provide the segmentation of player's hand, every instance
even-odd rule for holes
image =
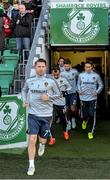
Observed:
[[[66,91],[62,91],[63,98],[64,96],[65,98],[68,94],[68,92]]]
[[[24,109],[25,108],[28,107],[28,104],[25,102],[24,101],[22,105]]]
[[[83,92],[79,92],[79,95],[84,95],[84,93]]]
[[[110,90],[106,93],[109,95],[110,95]]]
[[[4,28],[7,28],[5,29],[9,28],[9,25],[4,25]]]
[[[49,98],[48,94],[43,94],[41,97],[42,100],[44,101],[48,101],[49,99]]]
[[[93,96],[97,96],[97,93],[95,92],[94,91]]]
[[[20,22],[19,18],[16,23],[17,24],[21,23]]]

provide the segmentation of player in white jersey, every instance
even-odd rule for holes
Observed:
[[[95,129],[96,123],[96,115],[97,97],[98,95],[101,91],[103,87],[103,85],[102,81],[100,77],[100,75],[93,71],[93,66],[91,62],[86,62],[85,65],[85,71],[80,74],[78,80],[78,91],[81,103],[81,118],[83,119],[82,128],[82,129],[86,129],[88,123],[88,137],[89,139],[93,139],[93,134]]]
[[[67,91],[71,90],[71,86],[67,79],[63,77],[60,76],[60,68],[57,66],[55,66],[52,71],[52,74],[54,78],[58,84],[61,92],[61,96],[60,97],[55,99],[53,105],[54,111],[57,112],[58,115],[63,126],[63,135],[65,140],[68,140],[69,139],[69,135],[67,129],[67,120],[65,115],[66,111],[66,107],[65,96],[67,95]],[[55,135],[53,133],[53,125],[51,128],[51,136],[50,140],[49,145],[51,145],[55,144]]]
[[[54,80],[46,76],[46,62],[44,59],[40,59],[35,62],[35,64],[36,76],[33,77],[26,80],[25,84],[22,90],[23,107],[27,107],[28,105],[28,132],[29,136],[28,149],[29,163],[29,167],[27,173],[29,175],[33,175],[35,171],[35,167],[34,162],[36,151],[36,146],[37,140],[39,137],[39,142],[38,155],[41,156],[44,154],[45,146],[50,129],[50,122],[52,118],[53,108],[53,102],[55,99],[56,98],[60,96],[60,90]]]
[[[70,130],[72,125],[72,128],[75,128],[76,126],[75,117],[76,119],[77,106],[76,108],[77,100],[77,84],[78,74],[79,74],[77,70],[72,68],[71,66],[71,62],[68,58],[67,60],[66,58],[64,66],[65,69],[66,70],[61,73],[61,76],[66,78],[69,82],[71,85],[72,89],[66,92],[68,93],[66,97],[67,114],[68,124],[68,130]]]
[[[60,69],[60,72],[63,72],[64,70],[64,61],[65,61],[63,57],[61,57],[58,59],[58,63],[57,63]]]

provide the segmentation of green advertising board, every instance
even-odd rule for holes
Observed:
[[[21,147],[26,146],[27,142],[26,129],[26,109],[22,107],[22,100],[16,96],[4,96],[0,98],[0,149],[6,148],[17,147]]]
[[[65,46],[70,45],[108,45],[108,5],[105,3],[100,2],[96,3],[90,2],[75,2],[77,3],[71,1],[69,2],[51,2],[50,17],[50,44],[53,46],[61,45]]]

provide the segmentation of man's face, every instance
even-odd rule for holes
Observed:
[[[53,73],[54,78],[57,79],[60,77],[60,71],[59,70],[55,71],[53,69],[52,75]]]
[[[64,64],[64,67],[66,71],[69,71],[71,67],[71,64]]]
[[[18,4],[14,4],[13,6],[15,10],[18,10],[19,9],[19,5]]]
[[[90,72],[92,71],[93,67],[92,65],[88,63],[89,64],[85,64],[85,71],[89,73]]]
[[[26,7],[23,5],[19,5],[19,8],[20,14],[25,14],[26,10]]]
[[[59,66],[63,67],[64,65],[64,59],[60,58],[62,59],[59,59]]]
[[[46,72],[46,64],[43,62],[37,62],[35,66],[36,73],[41,76],[45,74]]]

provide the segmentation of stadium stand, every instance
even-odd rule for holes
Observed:
[[[34,37],[30,52],[28,61],[26,67],[25,78],[27,79],[29,77],[34,75],[35,73],[33,66],[35,59],[41,57],[39,58],[44,58],[49,59],[48,56],[49,55],[48,40],[50,38],[46,38],[49,37],[48,30],[49,32],[48,15],[49,11],[49,7],[48,0],[44,0],[46,1],[43,1],[43,3],[40,15],[38,21]]]
[[[19,53],[16,49],[16,41],[15,37],[12,36],[12,37],[5,38],[5,48],[6,48],[3,53],[3,56],[0,51],[0,84],[2,92],[3,95],[12,94],[16,94],[20,93],[22,87],[24,83],[25,77],[25,70],[28,59],[25,57],[25,53],[28,51],[29,54],[29,50],[23,49],[23,51],[21,55]],[[39,17],[39,13],[38,15],[34,17],[32,22],[31,29],[31,45],[33,42],[34,36],[38,22]],[[41,9],[41,5],[42,4],[38,3],[38,9]],[[36,7],[37,5],[37,0],[36,2]],[[12,2],[11,3],[12,5]]]

